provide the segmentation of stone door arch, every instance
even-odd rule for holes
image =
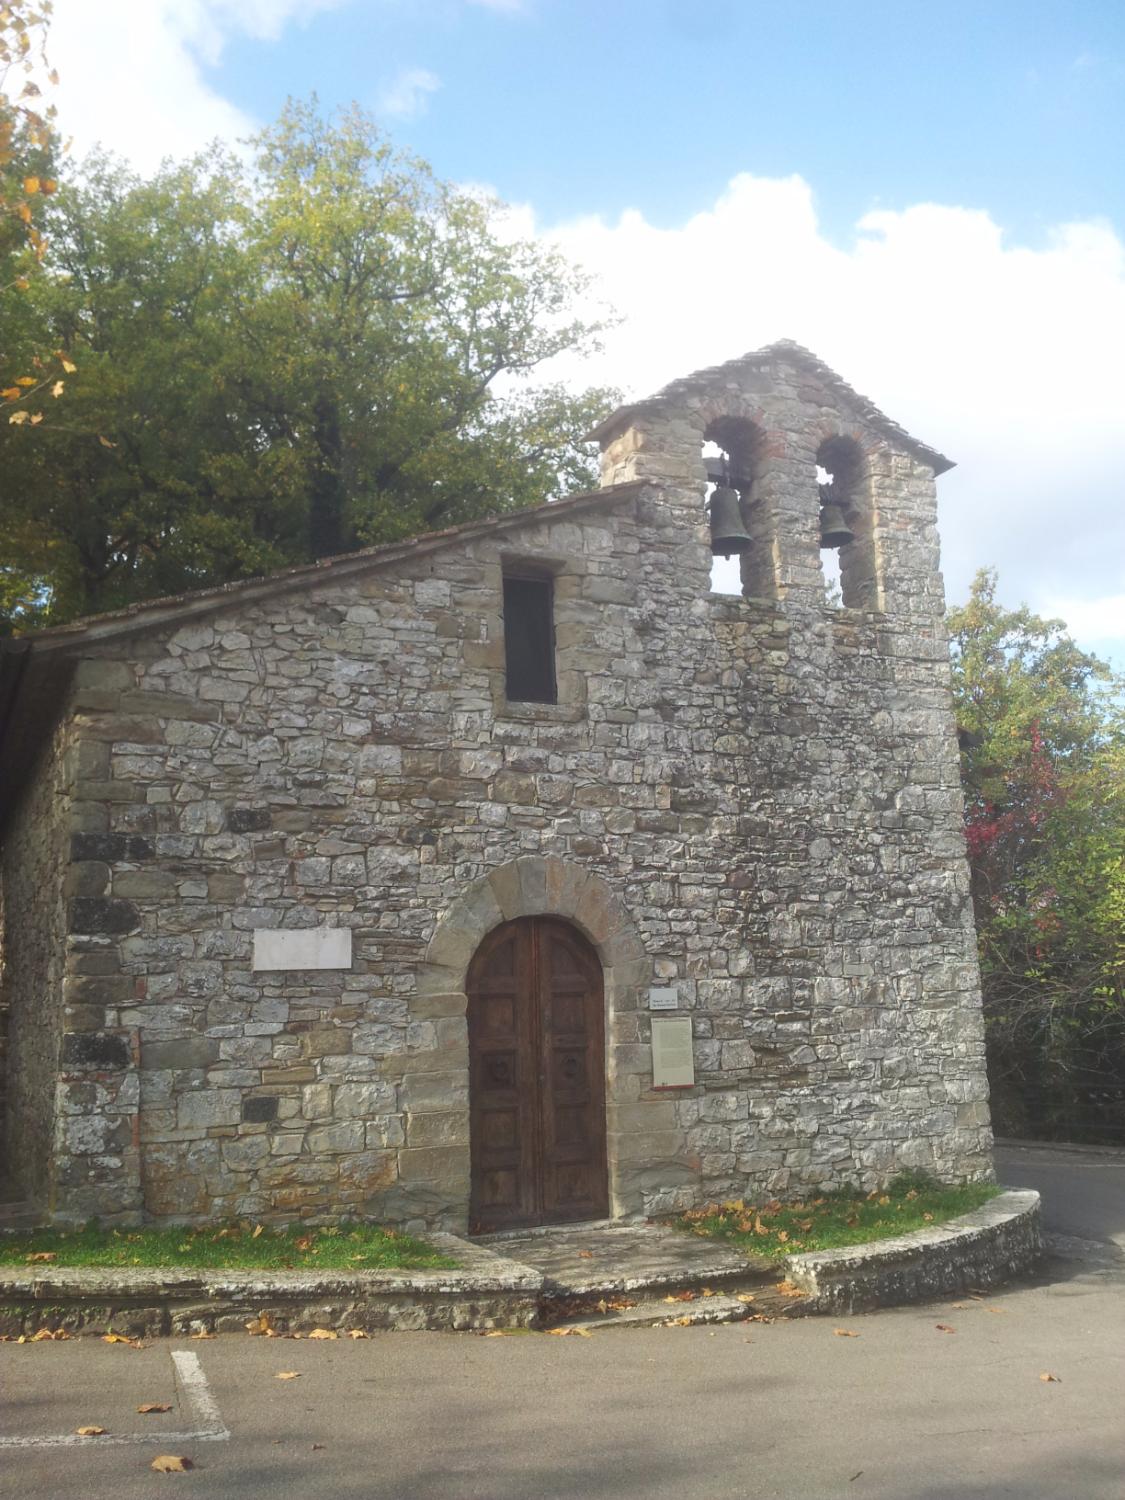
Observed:
[[[463,1210],[467,1219],[471,1169],[469,1149],[469,1047],[466,1015],[471,962],[486,937],[503,924],[523,918],[554,917],[572,924],[589,942],[601,966],[604,1003],[605,1075],[609,1213],[621,1216],[645,1211],[640,1171],[650,1159],[646,1143],[653,1129],[661,1128],[660,1156],[667,1161],[668,1135],[665,1121],[654,1118],[671,1107],[661,1104],[638,1107],[637,1101],[652,1082],[647,1045],[638,1045],[638,1012],[647,1008],[647,992],[652,979],[652,965],[630,914],[606,880],[579,865],[556,857],[525,856],[497,868],[468,886],[437,923],[416,975],[419,1018],[438,1013],[451,1017],[456,1009],[463,1026],[459,1075],[447,1074],[452,1095],[464,1098]],[[677,1181],[683,1169],[672,1168]]]
[[[594,946],[570,923],[555,917],[521,917],[493,929],[475,952],[467,976],[471,1166],[470,1231],[477,1232],[603,1218],[608,1212],[603,974]]]

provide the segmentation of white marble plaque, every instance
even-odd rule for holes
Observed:
[[[692,1041],[692,1023],[689,1017],[654,1017],[651,1022],[651,1035],[654,1088],[680,1088],[694,1085],[694,1065]]]
[[[252,967],[254,971],[350,969],[352,961],[352,933],[350,928],[335,928],[321,927],[302,929],[255,929],[253,935],[253,954]]]
[[[652,986],[649,992],[649,1010],[678,1010],[679,1000],[677,988],[672,987]]]

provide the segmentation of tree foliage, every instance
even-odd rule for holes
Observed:
[[[1077,648],[1060,621],[1042,619],[1025,608],[1006,610],[996,600],[996,573],[980,572],[965,606],[950,611],[956,706],[962,737],[966,822],[993,1083],[1008,1084],[1042,1115],[1074,1115],[1099,1075],[1125,1082],[1125,891],[1125,718],[1122,711],[1122,682],[1103,661]]]
[[[548,248],[506,236],[501,205],[440,182],[425,163],[396,151],[358,109],[326,122],[312,104],[293,104],[253,142],[250,162],[218,147],[142,182],[110,158],[96,157],[51,200],[52,270],[28,294],[40,336],[49,337],[80,370],[68,388],[67,417],[29,443],[24,432],[0,433],[10,490],[0,524],[0,545],[13,575],[32,582],[9,607],[10,619],[51,621],[402,537],[533,503],[592,482],[591,461],[580,440],[615,395],[594,389],[576,396],[535,376],[552,357],[592,350],[600,330],[577,313],[585,280]]]

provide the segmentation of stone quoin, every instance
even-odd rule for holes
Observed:
[[[56,1221],[372,1219],[456,1231],[587,1217],[661,1214],[728,1197],[792,1196],[853,1182],[869,1189],[912,1167],[952,1182],[992,1175],[987,1086],[936,528],[935,478],[950,462],[904,432],[805,350],[785,342],[680,381],[601,423],[602,489],[405,542],[4,641],[0,665],[0,744],[7,1174]],[[745,528],[741,596],[711,593],[707,467],[738,500],[728,516]],[[689,1018],[692,1048],[681,1087],[653,1087],[652,1017]],[[840,547],[841,606],[826,596],[819,517],[828,502]]]

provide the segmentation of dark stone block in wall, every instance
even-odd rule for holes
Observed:
[[[261,1123],[272,1122],[277,1118],[278,1106],[278,1100],[276,1096],[253,1096],[242,1099],[242,1118],[245,1123]]]
[[[87,833],[74,833],[71,839],[71,861],[140,861],[154,857],[154,847],[151,839],[131,834]]]
[[[205,1068],[218,1059],[220,1042],[214,1038],[193,1036],[160,1041],[146,1040],[142,1043],[142,1066],[147,1070],[187,1070]]]
[[[271,812],[269,808],[259,807],[233,808],[228,810],[227,819],[228,827],[232,833],[245,833],[268,830],[271,826]]]
[[[119,1034],[99,1032],[67,1033],[62,1039],[61,1062],[63,1066],[90,1066],[102,1068],[129,1066],[130,1052],[127,1038]]]
[[[119,899],[75,898],[70,903],[69,931],[73,934],[94,935],[123,934],[135,930],[139,925],[140,919],[138,910],[133,902]]]

